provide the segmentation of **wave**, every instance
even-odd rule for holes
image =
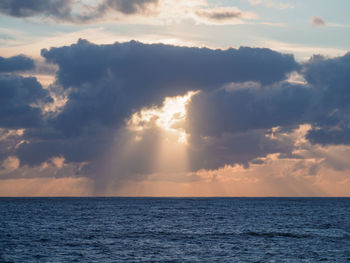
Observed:
[[[242,235],[252,236],[257,237],[282,237],[299,238],[308,238],[313,237],[312,235],[304,234],[300,234],[285,232],[259,232],[250,231],[246,232],[243,232]]]

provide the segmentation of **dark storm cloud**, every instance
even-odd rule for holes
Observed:
[[[274,127],[280,127],[276,133],[289,133],[302,124],[312,124],[312,129],[306,137],[313,143],[326,144],[349,144],[350,110],[350,54],[332,59],[316,56],[306,63],[299,65],[292,56],[265,49],[243,47],[238,49],[218,50],[199,48],[178,47],[159,44],[144,44],[134,41],[109,45],[96,45],[80,39],[75,45],[41,50],[46,62],[57,65],[56,82],[51,88],[59,87],[68,94],[67,102],[62,111],[44,117],[40,109],[34,106],[39,101],[49,101],[50,97],[35,79],[6,74],[0,75],[0,110],[0,128],[27,128],[21,138],[25,141],[10,152],[19,158],[22,165],[38,165],[56,156],[63,156],[67,163],[89,163],[80,171],[100,184],[98,188],[102,191],[110,177],[125,178],[142,178],[142,174],[154,172],[150,166],[155,156],[160,132],[155,124],[141,134],[125,130],[125,120],[144,107],[160,106],[165,97],[185,94],[189,91],[199,90],[188,106],[185,128],[189,136],[188,148],[189,167],[192,171],[218,168],[228,164],[240,163],[246,166],[251,162],[272,153],[279,153],[283,156],[292,156],[295,145],[291,139],[281,139],[271,135]],[[306,83],[302,85],[289,83],[286,78],[292,71],[297,71],[304,76]],[[2,141],[5,146],[11,142]],[[2,160],[7,155],[2,152]],[[99,178],[97,171],[102,171]],[[104,162],[109,158],[109,163]]]
[[[0,128],[0,163],[9,156],[14,154],[15,152],[15,148],[21,140],[20,136],[17,135],[15,131],[14,133],[13,130],[11,130],[4,128]],[[0,169],[1,171],[1,166]]]
[[[332,58],[328,58],[320,56],[315,56],[308,61],[305,65],[305,70],[303,74],[308,83],[320,89],[324,90],[324,94],[323,101],[326,107],[334,108],[339,107],[343,108],[347,106],[349,102],[350,98],[350,87],[349,89],[350,81],[350,53],[348,53],[341,57]]]
[[[105,153],[113,140],[114,132],[107,129],[93,127],[86,130],[84,134],[82,134],[78,137],[68,137],[63,135],[50,127],[42,127],[39,129],[27,129],[25,132],[23,137],[26,141],[19,146],[16,151],[16,155],[20,158],[22,164],[35,165],[39,165],[43,162],[48,160],[53,157],[59,156],[63,156],[68,163],[74,162],[79,163],[79,162],[94,161]]]
[[[69,96],[69,100],[65,108],[55,121],[58,128],[63,130],[70,134],[79,133],[87,124],[94,123],[105,125],[118,125],[135,110],[155,104],[159,105],[165,97],[183,94],[189,91],[198,89],[207,90],[214,89],[227,82],[252,80],[264,83],[271,83],[285,78],[286,74],[299,67],[292,56],[282,54],[266,49],[240,48],[241,49],[218,50],[178,47],[157,44],[147,45],[132,41],[127,43],[110,45],[95,45],[81,39],[77,44],[67,47],[43,50],[42,54],[48,62],[58,64],[57,80],[64,88],[72,90]]]
[[[0,73],[18,71],[30,70],[34,69],[34,62],[32,59],[22,55],[18,55],[18,56],[9,57],[9,58],[0,57]]]
[[[350,120],[350,52],[344,56],[330,59],[320,56],[314,56],[309,62],[305,64],[304,77],[313,88],[317,89],[317,93],[319,98],[319,106],[314,110],[320,113],[311,123],[313,124],[313,130],[310,131],[307,137],[311,142],[325,145],[328,144],[350,144],[350,133],[349,135]]]
[[[23,71],[33,71],[35,67],[33,60],[22,55],[6,58],[0,57],[0,149],[0,162],[15,152],[14,150],[21,140],[21,136],[16,133],[16,129],[39,127],[44,123],[43,116],[41,109],[34,105],[38,105],[41,103],[48,103],[52,101],[47,91],[43,89],[40,83],[33,77],[24,77],[17,75],[18,72]]]
[[[125,43],[118,43],[111,45],[95,45],[85,40],[80,40],[77,44],[67,47],[46,49],[42,51],[42,56],[49,62],[55,63],[59,65],[58,80],[64,87],[73,87],[110,77],[114,77],[129,85],[128,89],[137,89],[141,87],[133,87],[129,84],[138,84],[149,85],[149,89],[164,90],[167,86],[160,89],[159,85],[170,85],[172,90],[177,86],[184,85],[197,87],[201,86],[206,89],[222,84],[230,82],[256,81],[267,84],[284,79],[289,72],[298,69],[298,65],[295,61],[293,56],[279,53],[268,49],[242,47],[238,49],[218,50],[203,48],[197,48],[179,47],[160,44],[154,44],[148,45],[133,41]],[[179,93],[178,87],[172,94]],[[184,88],[181,92],[186,91],[190,88]]]
[[[342,145],[346,144],[349,145],[350,143],[350,128],[348,127],[336,127],[336,129],[333,128],[335,127],[328,128],[330,127],[325,127],[327,128],[315,129],[309,131],[306,137],[308,139],[313,143],[324,145],[332,144],[333,145]]]
[[[266,138],[263,143],[254,142],[262,147],[257,149],[251,148],[249,141],[244,143],[244,139],[240,139],[242,143],[226,148],[220,147],[230,145],[229,141],[221,142],[222,138],[234,137],[240,134],[259,130],[266,134],[274,127],[281,127],[284,133],[293,130],[301,124],[309,123],[313,126],[306,137],[311,143],[325,145],[350,145],[350,74],[350,53],[345,56],[331,59],[320,56],[315,56],[309,61],[303,65],[302,73],[308,83],[301,85],[297,85],[286,82],[281,82],[270,85],[257,85],[251,82],[240,84],[235,84],[215,91],[198,93],[192,99],[192,103],[188,106],[187,123],[187,129],[191,135],[192,145],[195,149],[196,142],[201,150],[206,145],[211,145],[211,149],[219,149],[218,151],[205,149],[189,156],[197,159],[196,155],[201,156],[197,161],[207,160],[207,167],[212,169],[233,162],[245,163],[255,157],[262,157],[269,153],[277,152],[290,157],[293,147],[287,144],[279,149],[280,145],[270,138]],[[220,154],[221,149],[227,149],[224,154]],[[277,145],[278,147],[266,147],[266,145]],[[235,155],[236,148],[241,154]],[[231,158],[227,158],[230,154],[232,150]],[[250,139],[253,145],[254,139]],[[243,145],[247,146],[242,150]]]
[[[268,154],[275,153],[291,153],[293,144],[279,141],[268,135],[273,127],[295,128],[309,120],[309,113],[313,104],[314,90],[307,87],[283,82],[269,86],[260,86],[253,83],[243,83],[236,88],[235,86],[208,92],[202,92],[193,96],[187,112],[187,130],[191,136],[190,153],[192,169],[198,169],[202,166],[208,169],[214,169],[234,163],[240,163],[246,166],[252,160],[259,157],[264,157]]]
[[[247,165],[252,161],[272,153],[279,153],[284,156],[292,156],[294,144],[289,140],[282,141],[270,135],[273,127],[280,127],[280,132],[290,132],[301,124],[310,123],[313,128],[306,137],[313,143],[328,144],[349,144],[349,101],[350,97],[349,84],[350,55],[332,59],[316,56],[302,65],[297,64],[292,55],[285,55],[268,49],[246,48],[220,50],[180,47],[158,44],[147,45],[134,41],[109,45],[96,45],[80,39],[77,44],[41,51],[47,62],[57,65],[56,84],[68,93],[68,100],[62,111],[44,119],[40,109],[31,106],[38,100],[46,100],[48,96],[34,78],[25,78],[12,75],[2,75],[3,86],[16,88],[3,88],[2,97],[6,102],[0,122],[3,127],[27,128],[23,136],[24,142],[17,147],[15,153],[23,165],[37,165],[56,156],[64,157],[67,163],[90,163],[82,170],[93,177],[104,165],[102,160],[110,154],[118,157],[111,163],[117,163],[120,169],[116,173],[121,179],[129,175],[136,178],[141,174],[153,172],[149,166],[154,155],[149,149],[156,145],[159,134],[155,126],[145,133],[138,142],[131,142],[135,136],[132,132],[121,135],[119,131],[125,124],[125,120],[144,107],[160,106],[165,97],[185,94],[192,90],[201,90],[193,98],[189,105],[185,129],[190,134],[188,148],[190,169],[194,171],[204,168],[212,169],[235,163]],[[307,82],[303,85],[286,82],[288,74],[296,70],[303,74]],[[118,149],[129,148],[132,144],[134,148],[126,155]],[[110,149],[113,145],[118,146],[117,154]],[[20,95],[10,95],[16,89]],[[27,95],[23,95],[25,90],[29,91]]]
[[[249,166],[249,162],[259,157],[264,157],[268,154],[277,153],[288,153],[293,149],[292,145],[285,142],[281,142],[276,139],[266,136],[269,132],[268,130],[260,129],[254,129],[244,132],[226,133],[221,136],[209,136],[203,137],[196,134],[191,134],[191,138],[189,148],[189,163],[191,171],[196,171],[202,169],[215,169],[225,166],[223,165],[241,164],[245,166]]]
[[[290,131],[302,124],[307,123],[313,125],[306,137],[311,143],[325,145],[350,145],[350,76],[350,53],[345,56],[331,59],[320,56],[315,56],[308,62],[303,65],[302,73],[307,81],[306,85],[297,85],[286,82],[282,82],[271,85],[257,85],[251,82],[230,86],[210,92],[203,92],[196,94],[188,108],[187,121],[187,129],[191,135],[192,142],[200,142],[199,145],[213,145],[220,148],[220,141],[222,137],[234,136],[241,133],[260,130],[266,133],[273,127],[281,127],[282,132]],[[211,155],[212,150],[204,150],[201,156],[201,151],[196,155],[202,157],[197,160],[211,160],[212,168],[216,168],[215,163],[221,165],[231,163],[224,159],[231,154],[227,152],[219,158],[220,154]],[[250,153],[245,155],[247,161],[257,154],[256,158],[273,152],[271,147],[267,151],[254,149]],[[285,155],[292,156],[287,152],[293,148],[286,146],[276,151]],[[232,161],[242,162],[243,155],[238,155],[234,158],[228,158]],[[230,148],[234,154],[235,149],[241,149],[236,145]],[[230,144],[226,141],[223,146]],[[242,145],[249,145],[249,143],[242,143]]]
[[[188,108],[188,129],[199,135],[208,136],[220,136],[224,133],[230,133],[243,132],[256,129],[268,129],[278,126],[292,126],[301,123],[312,104],[312,99],[314,94],[312,89],[298,85],[293,85],[289,83],[283,83],[270,86],[264,86],[258,87],[249,82],[236,89],[234,88],[230,90],[224,89],[217,90],[208,93],[204,92],[197,94],[192,98],[192,101]]]
[[[54,18],[56,20],[65,22],[82,23],[90,22],[103,17],[113,10],[126,15],[131,15],[140,14],[145,15],[154,13],[158,4],[158,0],[101,0],[95,6],[90,6],[81,1],[69,0],[2,0],[0,3],[0,12],[7,15],[17,17],[26,17],[41,16]],[[73,12],[76,6],[79,12]]]
[[[103,6],[114,9],[120,12],[128,15],[133,14],[145,14],[149,12],[152,13],[152,10],[158,5],[159,1],[160,0],[106,0],[102,6]]]
[[[42,111],[37,107],[32,105],[40,101],[51,102],[51,98],[48,96],[48,92],[42,88],[41,84],[34,77],[23,77],[15,75],[3,74],[0,77],[0,128],[26,128],[40,125],[42,122]]]
[[[48,97],[34,78],[25,78],[12,75],[1,75],[2,98],[6,101],[0,123],[3,127],[27,128],[23,136],[26,141],[18,146],[15,153],[23,165],[37,165],[55,156],[63,156],[68,163],[90,162],[84,171],[91,174],[101,167],[101,158],[109,152],[112,144],[125,149],[124,140],[130,142],[133,135],[114,136],[130,115],[144,107],[160,105],[166,96],[180,95],[192,90],[200,90],[188,106],[186,129],[190,135],[188,148],[190,169],[194,171],[202,168],[215,169],[227,164],[239,163],[247,166],[251,161],[271,153],[278,153],[290,157],[294,147],[292,142],[279,140],[270,135],[272,127],[280,127],[282,133],[308,122],[313,128],[306,137],[313,143],[328,144],[349,144],[349,86],[350,55],[332,59],[316,56],[302,66],[301,72],[307,81],[305,85],[296,85],[285,81],[287,74],[301,68],[290,55],[285,55],[266,49],[244,48],[223,50],[177,47],[158,44],[146,45],[138,42],[118,43],[111,45],[95,45],[81,39],[77,44],[41,51],[47,62],[57,64],[57,84],[69,92],[67,103],[61,112],[44,121],[41,111],[29,105]],[[120,177],[131,175],[136,177],[145,172],[151,172],[149,165],[153,156],[149,149],[158,142],[153,140],[158,133],[152,128],[138,143],[134,143],[134,150],[125,155],[117,153]],[[40,128],[34,128],[40,123]]]
[[[37,164],[53,156],[64,156],[68,162],[89,161],[100,157],[104,149],[108,149],[116,131],[132,113],[144,107],[155,105],[160,105],[166,96],[180,95],[192,90],[202,90],[207,91],[214,90],[229,82],[236,82],[253,81],[269,84],[283,80],[289,72],[299,68],[292,55],[285,55],[268,49],[246,48],[224,50],[214,50],[203,48],[196,48],[178,47],[159,44],[147,45],[133,41],[127,43],[108,45],[95,45],[84,40],[80,40],[77,44],[69,46],[41,51],[47,62],[58,64],[57,83],[69,92],[67,103],[62,111],[56,117],[48,119],[45,133],[35,130],[27,129],[24,136],[29,142],[21,145],[17,150],[22,163]],[[33,151],[40,152],[35,156],[30,155]]]
[[[37,15],[41,15],[58,17],[63,18],[69,18],[71,13],[72,5],[74,1],[72,0],[2,0],[0,3],[0,12],[11,16],[20,17],[29,17]]]

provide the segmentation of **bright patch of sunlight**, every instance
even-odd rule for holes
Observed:
[[[191,91],[183,96],[170,97],[166,97],[163,103],[162,107],[146,108],[132,115],[132,116],[128,122],[128,127],[132,130],[137,131],[141,131],[145,128],[149,127],[154,124],[166,131],[172,133],[176,134],[178,138],[178,142],[186,143],[186,138],[187,136],[185,131],[182,127],[182,123],[185,119],[186,115],[186,105],[190,102],[191,97],[198,92]]]

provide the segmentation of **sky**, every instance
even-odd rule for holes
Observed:
[[[293,0],[84,0],[2,0],[0,7],[0,196],[350,196],[350,52],[350,19],[348,15],[350,4],[349,0]]]

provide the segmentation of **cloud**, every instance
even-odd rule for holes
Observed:
[[[155,104],[160,105],[166,96],[174,96],[198,89],[208,90],[229,82],[236,81],[240,82],[250,80],[271,83],[285,78],[287,73],[298,67],[292,56],[282,54],[266,49],[258,49],[246,48],[222,50],[212,50],[204,48],[191,48],[179,47],[157,44],[147,45],[132,41],[127,43],[110,45],[95,45],[81,39],[77,44],[68,47],[56,48],[41,51],[47,61],[58,65],[57,80],[65,89],[72,89],[66,107],[55,121],[57,126],[68,133],[73,132],[77,133],[91,122],[103,123],[108,126],[115,126],[119,124],[135,110]]]
[[[221,89],[209,92],[202,92],[195,95],[192,99],[188,109],[187,128],[191,135],[201,141],[201,137],[207,140],[214,140],[224,135],[245,132],[262,129],[267,133],[272,127],[282,127],[286,129],[293,129],[297,126],[306,123],[311,124],[312,127],[305,136],[312,144],[331,145],[350,145],[349,129],[350,125],[350,108],[348,107],[350,96],[347,88],[350,84],[348,76],[350,61],[350,54],[332,59],[319,56],[315,56],[308,62],[302,65],[302,72],[305,82],[298,84],[293,84],[289,82],[282,82],[271,85],[262,85],[252,82],[238,84],[234,83],[225,86]]]
[[[343,144],[349,145],[350,143],[350,135],[349,137],[350,128],[346,127],[326,127],[322,128],[315,128],[308,133],[307,135],[307,139],[311,141],[313,143],[324,145],[345,145]]]
[[[0,57],[0,144],[1,148],[0,153],[0,161],[7,160],[4,164],[5,169],[11,164],[15,164],[15,156],[10,156],[14,152],[16,148],[22,141],[21,137],[25,128],[32,128],[41,126],[44,122],[44,116],[42,111],[39,106],[41,103],[44,104],[52,102],[49,92],[42,87],[35,77],[25,77],[18,75],[20,72],[25,71],[29,72],[35,69],[34,61],[30,58],[21,55],[8,58]]]
[[[21,71],[30,70],[34,69],[34,62],[32,59],[22,55],[18,55],[18,56],[9,57],[9,58],[0,57],[0,73],[17,71]]]
[[[85,23],[105,17],[112,11],[116,11],[124,15],[136,15],[134,14],[146,15],[154,12],[158,4],[158,0],[100,0],[94,5],[90,5],[83,1],[67,0],[28,0],[24,1],[20,0],[5,0],[0,2],[0,12],[7,15],[17,17],[34,17],[36,16],[53,18],[57,21],[80,23]]]
[[[242,144],[229,146],[236,136],[251,134],[254,131],[268,135],[274,127],[279,127],[290,132],[298,126],[306,123],[311,124],[311,129],[305,134],[305,138],[313,144],[330,145],[349,145],[350,115],[348,88],[350,84],[348,76],[350,57],[347,53],[345,56],[331,59],[320,56],[315,56],[308,62],[303,65],[302,73],[306,82],[299,84],[294,84],[287,82],[281,82],[270,85],[261,85],[253,82],[228,84],[221,89],[208,92],[202,92],[194,95],[188,107],[187,122],[187,130],[191,136],[192,146],[199,151],[190,155],[195,157],[200,156],[197,162],[205,160],[208,169],[215,169],[231,162],[246,164],[255,157],[276,153],[291,155],[294,150],[294,143],[286,141],[275,143],[272,137],[256,143],[260,148],[249,148],[244,138],[238,139]],[[211,150],[205,149],[206,145],[210,145]],[[227,141],[222,138],[233,138]],[[253,142],[254,138],[246,140]],[[239,146],[245,145],[244,150]],[[235,155],[237,149],[240,154]],[[277,147],[268,147],[276,144]]]
[[[69,18],[71,14],[72,10],[72,6],[74,1],[70,0],[24,0],[26,1],[18,0],[4,0],[0,2],[0,12],[11,16],[18,17],[29,17],[37,15],[51,16],[61,18]]]
[[[191,171],[197,171],[203,169],[217,169],[226,165],[235,164],[241,164],[248,168],[250,162],[259,157],[264,157],[269,154],[276,153],[282,153],[291,151],[292,149],[291,145],[288,145],[268,136],[269,131],[261,129],[251,130],[246,132],[226,133],[221,136],[199,136],[196,134],[191,134],[189,149],[189,160]]]
[[[1,161],[7,158],[9,161],[13,161],[15,157],[11,156],[19,145],[24,142],[22,136],[25,128],[38,128],[44,124],[44,115],[41,109],[37,105],[41,103],[50,103],[52,99],[49,95],[48,91],[42,88],[41,84],[33,77],[24,77],[13,74],[4,74],[0,74],[0,154],[0,161]],[[4,164],[6,168],[8,165]]]
[[[350,142],[349,136],[350,114],[349,104],[350,98],[350,93],[348,88],[350,84],[350,79],[348,75],[350,68],[350,53],[348,53],[344,56],[335,58],[327,58],[320,56],[314,56],[305,66],[304,76],[308,83],[319,90],[319,106],[316,110],[320,113],[319,117],[314,119],[313,125],[313,129],[308,133],[307,138],[314,143],[319,143],[324,145],[331,144],[349,144]]]
[[[0,2],[0,12],[7,15],[20,18],[28,18],[33,17],[50,18],[56,21],[65,22],[82,23],[97,19],[104,15],[105,10],[96,6],[90,6],[86,4],[82,1],[68,0],[28,0],[24,1],[20,0],[5,0]],[[79,12],[75,12],[74,8],[79,10]]]
[[[0,128],[13,128],[20,129],[18,128],[36,127],[42,124],[43,120],[42,111],[34,105],[42,101],[46,103],[51,102],[51,99],[47,91],[43,89],[40,83],[34,77],[23,77],[15,75],[3,74],[0,77],[0,98],[1,102],[0,107]]]
[[[309,121],[309,112],[313,103],[314,91],[307,87],[284,82],[266,86],[262,86],[256,83],[249,82],[240,84],[231,84],[221,89],[210,92],[202,92],[193,96],[188,108],[186,129],[190,135],[190,149],[194,149],[189,156],[193,157],[195,170],[205,165],[205,169],[216,169],[225,165],[236,163],[247,165],[254,159],[274,153],[290,154],[294,148],[294,142],[286,140],[280,141],[271,135],[274,127],[282,127],[286,130],[293,130],[303,123]]]
[[[238,85],[234,84],[229,85],[222,89],[207,93],[203,92],[198,94],[193,97],[188,109],[188,121],[189,129],[202,136],[220,136],[224,133],[231,132],[244,132],[254,129],[268,129],[278,126],[291,126],[299,124],[305,116],[308,110],[312,104],[313,90],[307,87],[300,85],[295,85],[285,82],[270,86],[261,86],[256,83],[249,82]],[[211,126],[206,124],[211,122]]]
[[[144,44],[134,41],[109,45],[96,45],[80,39],[77,44],[41,51],[47,63],[55,63],[58,67],[55,85],[59,85],[67,95],[67,102],[61,111],[45,118],[44,124],[38,128],[27,128],[22,137],[23,142],[15,150],[15,155],[19,158],[21,165],[37,166],[57,156],[63,157],[66,163],[87,163],[80,173],[95,179],[96,182],[102,184],[98,189],[102,189],[106,178],[112,173],[118,178],[129,176],[134,179],[152,170],[150,166],[155,154],[150,149],[157,149],[156,145],[160,134],[156,126],[152,126],[141,134],[141,140],[133,142],[135,135],[131,132],[122,132],[125,122],[134,113],[146,107],[160,106],[165,97],[185,94],[192,90],[200,90],[210,92],[220,88],[227,83],[253,81],[267,85],[286,79],[289,72],[296,70],[300,67],[291,56],[265,49],[243,47],[238,49],[218,50],[182,47],[158,44]],[[117,156],[118,172],[109,171],[101,172],[104,176],[97,176],[107,165],[103,162],[109,156]],[[250,135],[258,140],[269,141],[262,132],[254,132]],[[117,153],[110,154],[114,145],[118,148]],[[129,149],[126,156],[121,149]],[[243,161],[247,162],[249,158],[245,157]],[[201,167],[199,163],[192,167]],[[130,152],[130,147],[135,150]]]
[[[159,0],[107,0],[101,5],[105,7],[112,8],[117,11],[127,15],[134,14],[145,14],[154,13],[155,9],[156,9],[158,4],[159,4]]]
[[[133,23],[147,23],[156,24],[163,23],[168,24],[172,22],[178,23],[180,21],[190,19],[196,23],[215,24],[219,25],[232,24],[239,24],[248,19],[255,19],[258,17],[255,13],[242,11],[235,7],[209,7],[207,0],[180,0],[176,1],[168,0],[98,0],[93,2],[85,0],[40,0],[36,1],[32,0],[25,1],[17,0],[5,0],[0,3],[0,13],[11,16],[21,18],[46,18],[51,19],[57,22],[81,24],[94,22],[115,20],[122,21],[127,21]]]
[[[5,159],[2,165],[2,168],[7,172],[12,171],[18,168],[20,163],[19,164],[19,159],[13,156],[9,156],[6,160]]]
[[[264,165],[269,155],[281,160],[291,159],[299,172],[305,164],[296,160],[317,158],[317,162],[312,160],[308,161],[307,170],[309,174],[317,174],[318,158],[330,159],[331,157],[307,157],[304,151],[310,152],[324,145],[346,145],[350,143],[348,134],[350,125],[349,86],[350,55],[334,58],[315,56],[306,63],[298,64],[293,56],[266,49],[243,47],[238,49],[216,50],[205,48],[194,48],[157,44],[144,44],[136,41],[103,45],[98,45],[80,39],[76,44],[41,50],[46,63],[54,63],[57,67],[55,83],[45,90],[35,78],[19,76],[12,72],[0,75],[0,99],[5,102],[0,105],[0,161],[12,170],[1,177],[8,178],[25,169],[36,171],[44,165],[49,176],[86,176],[95,181],[95,193],[103,193],[110,181],[144,180],[147,175],[161,171],[182,173],[204,169],[214,170],[227,165],[239,164],[246,169],[253,165]],[[154,114],[146,121],[140,121],[141,130],[131,130],[128,123],[132,115],[143,110],[158,110],[166,97],[186,94],[190,91],[198,91],[187,104],[187,119],[176,124],[188,134],[187,144],[182,147],[182,154],[187,153],[187,166],[173,165],[167,160],[161,159],[163,164],[154,165],[164,144],[176,148],[167,139],[157,122],[158,115]],[[53,112],[43,112],[38,105],[53,103],[48,90],[64,94],[66,101],[60,110]],[[292,82],[288,77],[297,74],[304,81]],[[299,136],[294,136],[306,123],[308,128]],[[333,168],[341,166],[331,161]],[[163,168],[169,164],[170,171]]]
[[[127,69],[143,73],[139,76],[144,80],[151,80],[154,85],[162,82],[183,84],[192,83],[196,86],[200,85],[209,86],[215,83],[239,82],[251,80],[259,81],[263,83],[272,83],[284,79],[287,73],[299,67],[292,55],[278,53],[269,49],[242,47],[238,49],[216,50],[205,48],[192,48],[158,44],[144,44],[134,41],[123,43],[116,43],[112,45],[95,45],[85,40],[79,40],[77,44],[67,47],[46,49],[42,50],[42,55],[49,62],[55,63],[59,65],[58,78],[59,82],[65,87],[80,85],[86,82],[107,77],[109,72],[121,75],[121,77],[134,82],[133,75],[124,74]],[[151,67],[147,66],[152,62],[156,63]],[[78,75],[74,73],[84,73],[84,75]],[[259,63],[265,63],[265,67]],[[150,73],[157,73],[155,76]],[[222,69],[218,69],[219,64]]]
[[[213,8],[209,8],[201,9],[195,11],[196,16],[204,21],[213,23],[218,24],[229,24],[233,23],[234,24],[241,23],[242,19],[256,19],[257,15],[253,13],[249,12],[244,12],[234,7],[217,7]]]
[[[326,25],[325,21],[323,20],[324,19],[318,16],[313,16],[312,19],[312,25],[313,27],[324,26]]]

